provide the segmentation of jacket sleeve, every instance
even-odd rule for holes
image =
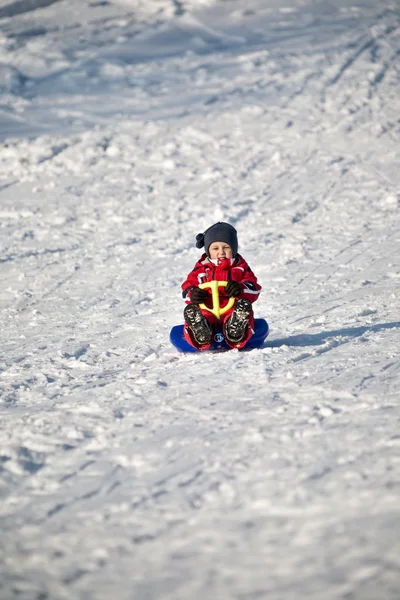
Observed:
[[[240,282],[242,286],[243,291],[242,292],[241,297],[248,299],[252,303],[257,300],[262,289],[261,285],[258,282],[257,278],[251,269],[247,264],[244,272],[243,277]]]
[[[182,292],[182,296],[188,304],[190,301],[190,291],[195,287],[199,285],[198,277],[199,267],[195,266],[193,270],[189,273],[186,279],[181,286]]]

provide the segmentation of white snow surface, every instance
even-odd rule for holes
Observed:
[[[171,1],[3,0],[0,4],[0,243],[0,600],[398,600],[400,596],[400,431],[399,427],[400,271],[400,3],[393,0],[191,0]],[[240,249],[264,287],[254,313],[269,320],[271,332],[262,350],[180,355],[169,343],[169,329],[183,320],[180,285],[200,254],[194,246],[196,234],[218,220],[230,221],[238,230]]]

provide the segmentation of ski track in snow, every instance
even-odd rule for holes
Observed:
[[[400,4],[396,1],[284,2],[187,0],[143,2],[21,2],[0,2],[0,166],[0,528],[0,600],[129,599],[308,600],[398,600],[400,587],[399,506],[400,243],[399,108]],[[217,220],[228,220],[238,229],[240,248],[265,288],[254,310],[270,322],[271,333],[261,351],[179,356],[168,342],[169,328],[182,321],[181,283],[198,256],[194,235]]]

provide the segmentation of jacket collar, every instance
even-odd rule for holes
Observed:
[[[210,258],[207,260],[216,266],[220,265],[219,264],[219,259],[210,259]],[[232,266],[235,262],[235,258],[231,258],[230,261],[230,266]]]
[[[216,260],[212,260],[208,258],[206,253],[204,253],[200,258],[198,262],[199,264],[204,265],[213,265],[214,267],[218,266]],[[231,260],[231,266],[233,266],[239,264],[244,259],[238,254],[233,258]]]

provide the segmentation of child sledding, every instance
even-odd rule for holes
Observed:
[[[252,304],[258,299],[261,289],[255,275],[245,260],[238,252],[238,244],[237,233],[234,227],[227,223],[218,222],[196,237],[196,247],[206,249],[182,285],[183,296],[187,305],[184,310],[185,325],[174,327],[171,332],[171,342],[182,351],[202,351],[212,349],[225,349],[234,348],[238,349],[260,347],[268,334],[268,325],[264,319],[254,319]]]

